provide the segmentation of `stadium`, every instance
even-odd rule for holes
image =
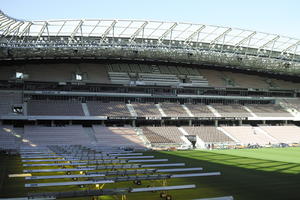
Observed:
[[[211,199],[216,200],[249,199],[299,199],[300,173],[300,39],[281,35],[237,28],[181,22],[133,20],[85,19],[68,19],[35,21],[16,19],[0,11],[0,170],[0,198],[13,199],[142,199],[146,200],[161,199]]]

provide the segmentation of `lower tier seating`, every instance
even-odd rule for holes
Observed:
[[[185,136],[179,131],[180,130],[176,127],[142,127],[142,129],[143,133],[150,143],[155,144],[159,143],[160,144],[176,144],[178,145],[186,143],[181,138]]]
[[[97,142],[98,147],[99,145],[105,147],[123,147],[121,148],[131,147],[135,148],[140,147],[138,148],[144,147],[144,143],[143,142],[139,137],[134,129],[130,127],[107,127],[98,125],[94,125],[93,128]]]
[[[278,141],[282,143],[299,143],[300,141],[300,129],[298,126],[290,125],[288,126],[260,126],[260,128],[273,137]]]
[[[0,149],[17,149],[18,147],[18,143],[20,136],[16,135],[18,134],[14,132],[13,126],[0,126]]]
[[[82,144],[87,144],[85,145],[91,144],[91,142],[89,138],[85,133],[82,126],[78,125],[74,125],[72,126],[53,127],[39,126],[25,126],[24,129],[24,139],[29,142],[27,142],[27,144],[33,144],[37,146],[56,145],[61,145]],[[26,143],[23,143],[23,145],[26,145]]]
[[[255,127],[249,126],[236,126],[232,127],[228,126],[221,127],[234,138],[240,142],[241,144],[246,145],[251,144],[249,145],[257,144],[262,145],[273,144],[278,143],[278,141],[268,135],[263,133],[263,132],[258,129],[253,128]]]
[[[215,127],[209,126],[196,126],[192,127],[184,127],[184,130],[190,135],[195,135],[199,137],[203,142],[208,143],[230,143],[234,142],[233,140],[220,131]]]

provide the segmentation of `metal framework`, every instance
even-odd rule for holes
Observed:
[[[242,62],[227,62],[228,65],[243,65],[248,66],[257,64],[256,68],[259,68],[272,71],[273,66],[289,73],[300,73],[300,41],[299,39],[273,34],[242,29],[219,26],[187,23],[156,21],[132,20],[89,19],[71,20],[60,20],[32,21],[18,20],[8,16],[0,10],[0,47],[9,48],[39,47],[76,48],[84,47],[82,49],[107,47],[122,48],[126,47],[143,48],[144,50],[156,48],[165,51],[169,56],[172,50],[174,54],[173,57],[178,57],[175,53],[179,50],[187,52],[191,51],[204,52],[206,57],[198,58],[197,60],[223,65],[226,63],[218,63],[223,60],[246,56]],[[215,59],[215,53],[222,54],[224,58]],[[5,55],[0,55],[0,59],[5,59]],[[48,52],[49,56],[56,57]],[[255,61],[248,57],[253,56]],[[44,56],[47,52],[41,52]],[[273,59],[270,63],[267,59]],[[92,56],[90,52],[87,56]]]

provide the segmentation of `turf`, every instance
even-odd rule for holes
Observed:
[[[181,200],[232,195],[236,199],[246,200],[261,199],[279,200],[286,199],[300,199],[300,194],[299,190],[300,186],[300,148],[275,148],[228,150],[220,150],[204,151],[200,150],[190,151],[169,151],[151,152],[145,153],[161,158],[169,158],[169,162],[185,162],[187,167],[204,167],[203,172],[221,171],[222,175],[213,177],[200,177],[181,179],[175,179],[168,181],[168,185],[191,184],[196,184],[197,189],[169,192],[177,200]],[[28,189],[24,188],[25,179],[8,179],[6,174],[13,173],[20,173],[22,170],[20,159],[14,156],[10,157],[1,155],[0,164],[0,197],[18,197],[25,196],[29,192],[36,192],[78,190],[80,189],[74,186],[66,187],[53,187],[37,189]],[[127,196],[129,200],[152,200],[159,199],[159,193],[150,193],[131,194]],[[116,185],[105,185],[105,188],[120,187],[145,187],[149,185],[160,186],[161,182],[157,181],[153,182],[143,181],[141,186],[134,185],[130,182],[126,183],[120,183]],[[102,197],[99,199],[117,199],[114,197]],[[94,189],[92,185],[90,189]]]

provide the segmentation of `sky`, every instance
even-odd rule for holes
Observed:
[[[68,19],[134,19],[153,20],[200,23],[201,24],[216,25],[253,30],[258,31],[283,35],[298,38],[300,39],[300,0],[206,0],[114,0],[0,0],[0,9],[9,16],[19,19],[31,20]]]

